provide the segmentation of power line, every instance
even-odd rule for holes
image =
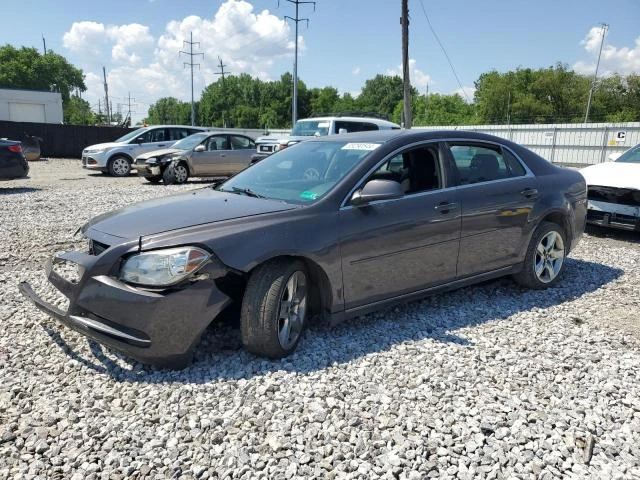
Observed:
[[[592,81],[590,86],[588,100],[586,110],[584,123],[588,122],[590,106],[591,104],[592,96],[597,76],[603,45],[607,29],[608,29],[609,25],[605,23],[601,23],[601,40],[597,62],[596,67]]]
[[[200,46],[200,42],[193,42],[193,35],[190,31],[190,41],[183,41],[183,44],[189,45],[189,52],[185,51],[181,51],[178,53],[182,54],[189,55],[190,59],[189,62],[184,62],[184,66],[190,65],[191,75],[191,125],[194,126],[195,124],[195,114],[194,97],[193,74],[193,67],[197,65],[199,69],[201,64],[192,62],[195,56],[201,56],[204,60],[204,53],[198,52],[194,53],[193,50],[194,45],[198,45],[198,49]]]
[[[284,0],[295,5],[295,17],[284,16],[284,18],[292,21],[295,23],[295,54],[294,63],[293,86],[292,111],[292,125],[295,125],[297,118],[297,96],[298,92],[297,77],[298,51],[298,24],[303,21],[306,21],[308,29],[309,19],[307,18],[299,18],[299,6],[302,4],[313,4],[314,10],[315,13],[316,1],[298,0]],[[280,1],[278,0],[278,7]]]
[[[436,40],[444,54],[447,60],[455,78],[463,94],[468,102],[471,102],[456,72],[451,60],[446,51],[443,45],[435,31],[426,12],[424,5],[422,0],[420,0],[420,4],[425,17],[427,21],[429,27]]]

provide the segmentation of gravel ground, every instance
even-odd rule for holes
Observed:
[[[54,252],[74,245],[73,232],[90,217],[134,201],[201,187],[204,182],[169,187],[149,185],[135,176],[119,180],[83,171],[75,160],[32,163],[31,179],[1,184],[0,322],[0,478],[390,478],[640,478],[640,297],[640,237],[596,230],[586,235],[569,260],[562,284],[543,292],[521,290],[506,278],[365,316],[332,329],[317,326],[307,332],[297,353],[282,361],[265,361],[239,349],[238,331],[229,327],[212,329],[199,345],[193,365],[182,371],[159,370],[135,363],[62,327],[24,301],[17,291],[18,280],[27,279],[43,292],[42,262]]]

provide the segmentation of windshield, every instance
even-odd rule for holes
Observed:
[[[197,133],[180,140],[174,144],[171,148],[175,149],[186,150],[191,150],[202,142],[207,138],[209,134],[205,133]]]
[[[123,136],[115,140],[115,142],[126,142],[138,136],[147,131],[147,128],[143,127],[130,132]]]
[[[264,197],[302,204],[312,202],[326,195],[339,181],[368,155],[380,145],[376,143],[318,142],[309,141],[297,144],[270,156],[233,177],[217,187],[218,190],[259,197]]]
[[[626,152],[614,161],[622,163],[640,163],[640,145],[632,148]]]
[[[291,133],[292,136],[312,136],[316,135],[316,133],[320,136],[324,136],[328,135],[330,125],[330,121],[326,120],[320,120],[314,121],[306,120],[304,121],[297,121]]]

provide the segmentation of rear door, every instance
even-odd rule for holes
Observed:
[[[462,212],[461,234],[457,270],[458,277],[464,277],[502,268],[518,262],[520,253],[523,249],[523,243],[527,241],[526,228],[538,194],[538,183],[536,178],[517,157],[511,150],[498,144],[487,142],[457,141],[448,143],[448,150],[453,168],[457,172],[459,185],[458,189]]]
[[[255,151],[256,147],[252,139],[242,135],[229,135],[229,142],[230,150],[226,157],[225,168],[227,169],[227,173],[233,175],[243,170],[249,166],[251,157]]]

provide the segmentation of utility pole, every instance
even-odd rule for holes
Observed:
[[[132,99],[131,94],[131,92],[129,92],[128,95],[128,110],[127,117],[129,120],[130,123],[131,121],[131,116],[132,112],[131,110],[132,102],[131,104],[132,100],[135,102],[135,98]],[[125,122],[126,124],[126,121]]]
[[[408,56],[409,31],[408,0],[401,0],[402,4],[401,8],[402,12],[401,20],[402,38],[402,51],[403,73],[404,124],[404,128],[410,129],[412,125],[411,96],[411,89],[409,69],[409,54]]]
[[[597,76],[604,40],[609,25],[605,23],[601,23],[601,40],[597,62],[596,67],[589,91],[588,101],[586,111],[585,118],[584,122],[587,123],[588,121],[589,114],[592,97],[593,92]]]
[[[107,124],[110,125],[111,121],[111,115],[110,104],[108,94],[108,87],[105,67],[103,66],[104,89],[105,93],[105,106],[107,118]]]
[[[286,0],[286,1],[295,5],[295,17],[285,16],[283,18],[293,21],[295,24],[295,56],[294,61],[293,84],[292,113],[292,126],[294,126],[297,120],[297,107],[298,85],[297,75],[298,55],[298,24],[304,20],[307,24],[308,29],[309,19],[307,18],[299,18],[299,6],[302,4],[313,4],[314,10],[315,11],[316,1]]]
[[[43,49],[44,55],[46,55],[47,54],[46,41],[44,36],[42,33]]]
[[[511,94],[509,90],[508,94],[507,105],[507,125],[510,125],[510,106]]]
[[[232,72],[225,72],[226,65],[223,64],[222,58],[218,55],[219,62],[218,66],[220,70],[219,72],[215,72],[216,75],[220,75],[222,80],[223,105],[222,119],[223,123],[223,127],[226,128],[226,121],[225,116],[227,103],[226,102],[225,79],[225,74],[229,74]]]
[[[201,64],[193,62],[193,57],[201,55],[203,59],[205,54],[198,52],[194,53],[193,50],[194,45],[200,46],[200,42],[193,42],[193,35],[191,31],[190,36],[190,41],[183,41],[183,44],[189,45],[189,52],[185,51],[180,51],[181,54],[189,55],[189,62],[184,62],[184,66],[190,65],[191,77],[191,125],[194,126],[195,124],[195,117],[194,94],[193,71],[193,67],[197,65],[199,69]]]

